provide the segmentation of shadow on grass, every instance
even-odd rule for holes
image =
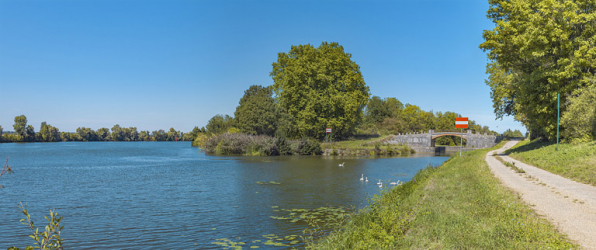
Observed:
[[[545,140],[539,139],[537,139],[527,144],[517,147],[512,148],[505,151],[505,154],[518,153],[520,153],[538,149],[549,146],[557,143],[553,142],[550,142]]]

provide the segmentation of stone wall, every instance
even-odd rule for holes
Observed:
[[[392,140],[391,138],[388,142],[388,143],[393,144],[399,144],[406,145],[406,144],[411,147],[429,147],[431,144],[432,134],[428,133],[406,133],[404,134],[395,135]]]
[[[430,147],[432,144],[432,138],[434,131],[430,130],[426,133],[408,133],[395,135],[392,139],[388,140],[388,143],[393,144],[401,144],[416,148]],[[499,136],[490,135],[486,134],[475,134],[468,130],[464,135],[464,137],[467,141],[466,148],[489,148],[494,146],[503,139]]]

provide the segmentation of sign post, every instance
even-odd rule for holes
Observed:
[[[557,118],[557,142],[556,151],[559,151],[559,126],[560,110],[560,95],[558,92],[557,99],[557,111],[558,109]]]
[[[468,128],[468,117],[456,117],[455,120],[455,128],[459,128],[461,129],[460,142],[460,156],[461,156],[463,148],[463,128]]]
[[[327,143],[327,138],[328,138],[331,133],[332,135],[332,128],[326,128],[326,141]]]

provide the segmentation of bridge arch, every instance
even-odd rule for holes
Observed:
[[[445,137],[448,136],[459,137],[464,139],[465,140],[463,144],[465,148],[466,147],[467,147],[468,140],[467,137],[467,133],[462,135],[461,133],[452,132],[454,133],[447,132],[449,133],[431,134],[431,147],[435,147],[435,143],[437,138]]]
[[[493,135],[486,134],[474,133],[470,130],[464,131],[463,136],[460,132],[452,131],[438,132],[440,131],[429,130],[428,132],[424,132],[400,133],[388,141],[388,143],[395,144],[406,144],[412,147],[424,148],[433,147],[435,146],[435,139],[444,136],[449,136],[462,137],[466,139],[465,148],[485,148],[492,147],[502,139],[502,137]]]

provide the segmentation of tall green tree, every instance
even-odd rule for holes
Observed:
[[[110,130],[107,128],[101,128],[96,131],[97,139],[99,141],[110,141],[111,139]]]
[[[161,130],[154,131],[152,132],[152,136],[155,141],[166,141],[167,139],[167,133],[163,130],[159,129]]]
[[[117,124],[113,126],[111,130],[112,131],[111,136],[112,140],[115,141],[122,141],[124,140],[124,136],[123,129]]]
[[[483,36],[485,40],[480,46],[486,53],[490,61],[487,66],[488,79],[486,83],[490,86],[495,113],[499,119],[504,115],[511,115],[528,127],[533,136],[540,136],[553,140],[556,136],[557,114],[557,93],[561,94],[561,103],[565,103],[567,97],[577,95],[588,85],[595,81],[596,63],[596,1],[556,0],[489,0],[490,6],[486,16],[496,24],[494,29],[484,31]]]
[[[212,134],[219,134],[227,132],[228,130],[234,126],[234,119],[228,115],[222,115],[218,114],[211,118],[208,122],[207,126],[207,131]]]
[[[90,128],[82,127],[80,127],[76,129],[76,133],[81,137],[83,141],[96,141],[97,139],[97,135],[95,131]]]
[[[359,67],[351,58],[351,54],[345,52],[343,47],[337,43],[330,43],[324,42],[316,48],[309,44],[305,45],[292,46],[288,53],[282,52],[278,53],[277,61],[272,64],[272,70],[270,74],[274,81],[273,88],[280,105],[292,118],[297,129],[296,134],[290,135],[296,137],[308,137],[323,138],[325,134],[325,127],[334,128],[334,137],[345,137],[354,133],[356,125],[362,120],[362,112],[370,96],[368,87],[365,83]]]
[[[403,103],[398,100],[399,99],[392,97],[390,97],[385,99],[385,105],[389,113],[389,117],[396,118],[401,114],[401,112],[404,108],[404,107]]]
[[[152,139],[149,131],[141,131],[138,136],[140,141],[151,141]]]
[[[181,137],[179,131],[177,131],[172,127],[171,127],[167,134],[167,140],[170,141],[175,141],[179,138]]]
[[[37,134],[38,141],[49,142],[55,142],[60,140],[60,133],[58,129],[48,124],[45,121],[41,123],[40,131]]]
[[[138,131],[136,127],[131,127],[127,128],[122,128],[122,136],[123,136],[122,140],[127,141],[137,141],[138,139]]]
[[[34,132],[34,127],[31,125],[27,125],[26,129],[25,130],[25,134],[24,141],[31,142],[35,141],[36,135],[35,130]]]
[[[391,117],[392,113],[389,108],[386,104],[386,100],[382,99],[378,96],[372,96],[368,102],[365,112],[366,121],[372,123],[378,123],[382,122],[385,118],[390,117]]]
[[[26,133],[27,121],[27,119],[25,115],[19,115],[21,116],[16,116],[14,119],[15,124],[13,126],[14,130],[16,134],[22,137],[25,137]]]
[[[274,136],[277,129],[279,113],[279,108],[272,96],[273,92],[270,87],[263,87],[260,85],[252,85],[245,92],[239,103],[234,114],[236,121],[236,126],[241,132],[249,134],[260,135],[267,135]]]

